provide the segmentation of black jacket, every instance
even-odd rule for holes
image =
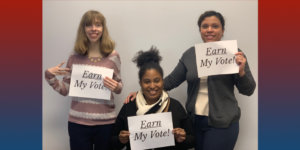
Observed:
[[[172,112],[173,127],[176,128],[180,127],[184,129],[186,133],[186,140],[181,143],[177,143],[175,139],[175,146],[158,148],[156,149],[163,150],[183,150],[194,147],[193,146],[194,138],[194,136],[192,136],[192,123],[191,119],[189,119],[182,105],[176,100],[172,98],[170,98],[170,104],[168,110],[168,112]],[[136,104],[136,100],[132,101],[127,104],[124,104],[119,113],[117,117],[113,132],[112,142],[114,149],[118,150],[123,148],[126,146],[126,150],[131,150],[129,141],[127,144],[122,144],[119,140],[118,136],[121,130],[127,130],[128,132],[128,122],[127,117],[134,116],[136,116],[137,107]]]

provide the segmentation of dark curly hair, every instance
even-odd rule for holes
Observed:
[[[162,77],[163,77],[163,71],[159,63],[162,59],[163,58],[159,55],[159,51],[156,47],[152,46],[149,51],[142,51],[137,52],[136,56],[132,59],[133,62],[137,64],[137,66],[139,69],[139,79],[141,80],[146,71],[150,69],[154,69],[159,72]]]

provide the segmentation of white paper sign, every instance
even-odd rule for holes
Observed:
[[[238,73],[239,69],[239,68],[235,61],[235,55],[238,51],[237,45],[237,41],[235,40],[231,40],[227,41],[224,41],[212,42],[196,44],[195,45],[196,60],[197,64],[198,77],[208,76],[210,75],[229,74]]]
[[[162,147],[170,146],[174,146],[175,144],[174,136],[172,132],[173,128],[173,125],[171,112],[163,112],[165,113],[161,113],[145,115],[138,116],[128,117],[128,124],[130,135],[130,145],[132,150],[138,150],[155,148]]]
[[[83,65],[73,64],[72,69],[71,79],[69,91],[69,96],[79,97],[92,98],[107,100],[110,100],[111,92],[109,89],[104,86],[103,81],[103,80],[106,76],[112,78],[113,74],[113,69],[109,69],[107,68],[88,65]]]

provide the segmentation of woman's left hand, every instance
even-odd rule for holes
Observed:
[[[238,63],[239,69],[239,73],[240,77],[244,76],[245,74],[245,69],[244,71],[246,62],[247,61],[246,58],[245,58],[243,53],[242,52],[238,52],[234,55],[237,57],[235,57],[237,65]]]
[[[118,93],[119,89],[120,91],[119,83],[116,81],[108,77],[105,77],[104,80],[104,86],[111,90],[113,92]]]
[[[175,138],[175,140],[179,143],[183,142],[186,138],[186,133],[184,129],[180,128],[174,128],[172,132],[174,134]]]
[[[121,131],[120,131],[119,135],[119,139],[121,143],[125,144],[129,141],[129,137],[130,135],[129,131],[123,130]]]

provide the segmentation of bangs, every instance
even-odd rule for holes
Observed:
[[[92,13],[92,12],[89,14],[87,14],[84,20],[84,24],[85,26],[89,26],[93,24],[100,23],[103,25],[104,19],[104,18],[101,14],[97,13]]]

